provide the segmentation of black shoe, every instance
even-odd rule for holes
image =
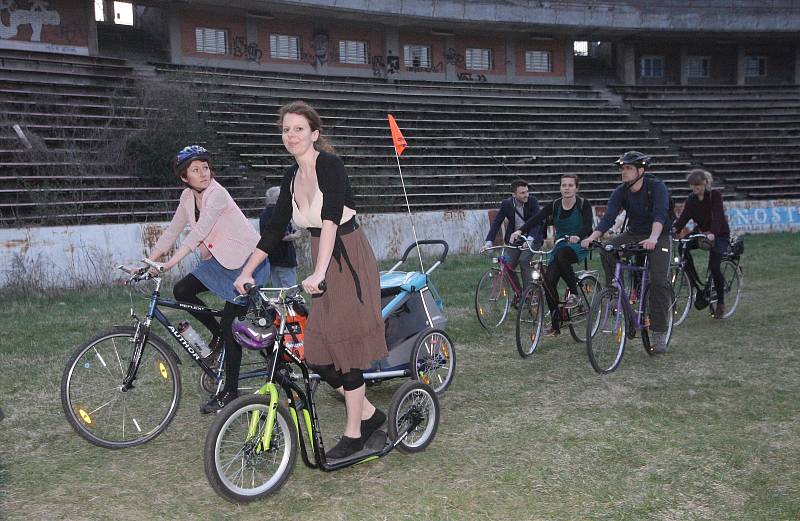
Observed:
[[[230,391],[221,391],[220,393],[214,396],[205,404],[200,406],[201,413],[204,414],[215,413],[219,411],[228,404],[238,397],[238,393]]]
[[[326,453],[327,459],[343,459],[349,457],[363,449],[364,445],[361,438],[352,438],[343,435],[335,447]]]
[[[386,415],[380,410],[376,408],[373,414],[369,419],[361,421],[361,440],[362,444],[366,444],[366,443],[375,431],[379,429],[386,421]]]

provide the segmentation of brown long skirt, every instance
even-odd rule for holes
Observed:
[[[313,365],[333,365],[343,373],[356,369],[368,369],[373,362],[388,356],[384,324],[381,313],[380,284],[378,266],[370,244],[360,228],[340,237],[359,280],[361,289],[361,302],[359,300],[353,276],[343,254],[338,263],[332,257],[326,275],[327,291],[321,296],[313,299],[304,339],[306,361]],[[315,263],[320,239],[312,236],[312,258]]]

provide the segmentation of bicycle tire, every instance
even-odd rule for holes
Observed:
[[[272,494],[280,489],[292,473],[297,459],[297,431],[289,413],[283,405],[278,404],[269,450],[262,447],[262,438],[270,405],[270,396],[256,394],[239,397],[221,410],[208,430],[204,446],[204,469],[209,483],[216,493],[228,501],[239,503],[248,503]],[[249,425],[253,419],[256,414],[256,435],[248,438]]]
[[[500,326],[507,317],[510,305],[510,295],[513,291],[508,288],[508,282],[500,269],[492,267],[488,269],[481,277],[475,291],[475,311],[480,324],[487,330],[492,330]]]
[[[547,305],[545,299],[543,288],[540,284],[532,284],[524,293],[519,303],[516,321],[516,344],[519,355],[523,358],[528,358],[534,354],[541,340],[544,318],[544,309]]]
[[[652,320],[650,316],[650,312],[649,289],[645,296],[643,317],[645,321],[642,331],[642,340],[645,351],[650,355],[655,355],[655,350],[650,341],[650,337]],[[675,314],[673,308],[676,302],[673,290],[670,286],[669,290],[671,294],[668,299],[669,305],[667,312],[666,349],[668,349],[674,327],[674,320]]]
[[[401,452],[409,454],[423,451],[433,440],[437,431],[440,417],[440,405],[436,394],[431,387],[417,381],[407,381],[394,393],[389,411],[388,426],[389,439],[396,443],[397,449]],[[420,420],[418,424],[400,441],[399,434],[405,432],[410,426],[410,421]]]
[[[615,371],[621,363],[627,339],[626,331],[627,325],[627,318],[616,288],[608,287],[601,290],[593,300],[587,320],[586,344],[589,361],[593,369],[600,374],[605,374]]]
[[[63,372],[61,382],[61,401],[66,418],[77,433],[92,444],[111,449],[131,447],[149,442],[163,432],[174,418],[179,405],[181,393],[181,380],[174,353],[165,341],[151,332],[148,336],[141,362],[133,387],[124,392],[120,388],[135,347],[132,341],[137,328],[130,326],[118,326],[97,334],[79,347],[70,358]],[[141,405],[137,402],[145,398]]]
[[[585,275],[578,280],[579,296],[579,305],[567,311],[569,318],[569,330],[572,337],[576,342],[581,343],[585,342],[586,326],[588,316],[592,301],[595,295],[599,292],[600,288],[598,279],[593,275]]]
[[[722,318],[730,318],[735,312],[740,302],[743,283],[743,274],[739,265],[735,262],[728,259],[722,261],[720,268],[725,282],[725,312]],[[709,303],[710,311],[714,314],[716,310],[716,299],[712,299],[712,302]]]
[[[673,291],[674,296],[673,303],[673,316],[674,314],[673,326],[677,326],[683,323],[687,318],[694,301],[694,290],[689,277],[685,270],[675,264],[670,267],[670,281]]]
[[[447,333],[439,329],[433,329],[419,334],[410,357],[410,368],[412,368],[412,378],[431,386],[438,395],[444,393],[453,381],[456,367],[456,355],[453,343]]]

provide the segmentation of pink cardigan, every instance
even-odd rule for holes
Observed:
[[[213,256],[226,269],[237,269],[242,267],[258,243],[259,235],[247,219],[224,187],[213,179],[204,193],[200,209],[200,219],[195,221],[195,202],[193,191],[187,188],[182,192],[179,205],[172,220],[156,243],[155,248],[165,252],[170,250],[188,223],[191,230],[182,243],[193,250],[199,247],[202,259],[207,260]]]

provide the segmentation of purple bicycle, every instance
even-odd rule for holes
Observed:
[[[637,243],[631,243],[618,246],[593,241],[592,246],[617,254],[618,258],[612,283],[597,294],[592,303],[586,323],[586,341],[589,360],[596,373],[604,374],[612,372],[618,368],[623,355],[627,339],[635,337],[637,331],[641,331],[642,340],[645,350],[651,355],[655,353],[650,341],[650,322],[648,297],[650,277],[647,250]],[[667,345],[671,336],[674,315],[671,310],[668,314]]]

